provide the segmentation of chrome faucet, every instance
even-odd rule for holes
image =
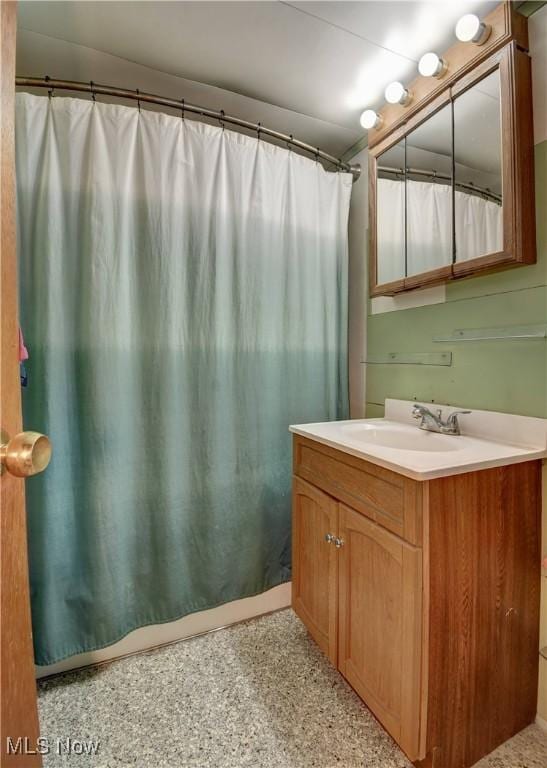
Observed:
[[[461,435],[458,419],[458,415],[472,413],[468,410],[461,410],[453,411],[444,422],[442,418],[442,410],[438,409],[436,414],[432,413],[427,407],[416,404],[414,404],[412,411],[413,418],[422,420],[418,428],[428,431],[436,432],[448,435]]]

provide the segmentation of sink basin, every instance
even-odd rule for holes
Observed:
[[[354,440],[358,440],[368,444],[407,451],[436,452],[447,452],[460,450],[462,446],[456,437],[439,434],[404,425],[400,426],[356,423],[357,424],[347,424],[341,425],[341,430],[346,433]]]

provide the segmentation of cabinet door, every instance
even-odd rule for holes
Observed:
[[[317,644],[336,666],[337,657],[337,550],[333,542],[327,542],[326,535],[338,536],[338,503],[318,489],[295,476],[293,482],[292,541],[293,564],[292,583],[292,604],[295,611],[304,623]]]
[[[339,552],[339,642],[338,665],[341,672],[412,761],[419,758],[422,600],[422,551],[407,544],[358,513],[340,504],[340,539],[344,542]]]

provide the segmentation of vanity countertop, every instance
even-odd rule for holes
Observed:
[[[419,429],[418,422],[412,416],[412,408],[416,402],[387,399],[385,403],[385,419],[359,419],[289,426],[291,432],[319,442],[416,480],[426,480],[533,460],[547,457],[547,419],[530,417],[487,411],[474,410],[469,414],[459,416],[461,435],[447,435]],[[434,412],[440,410],[443,419],[460,407],[418,402]]]

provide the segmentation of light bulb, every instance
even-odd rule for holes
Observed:
[[[419,73],[423,76],[440,78],[447,72],[447,65],[445,61],[434,52],[427,52],[420,59],[418,66]]]
[[[360,124],[364,129],[369,130],[375,128],[379,128],[382,122],[382,117],[375,112],[375,111],[371,109],[366,109],[362,114],[360,118]]]
[[[462,42],[472,42],[478,45],[482,45],[488,38],[491,31],[491,27],[480,21],[479,17],[474,14],[466,14],[459,19],[456,25],[455,32],[457,38]]]
[[[388,85],[385,90],[385,97],[388,102],[392,104],[398,103],[402,105],[405,105],[409,103],[411,99],[409,92],[400,82],[396,81]]]

